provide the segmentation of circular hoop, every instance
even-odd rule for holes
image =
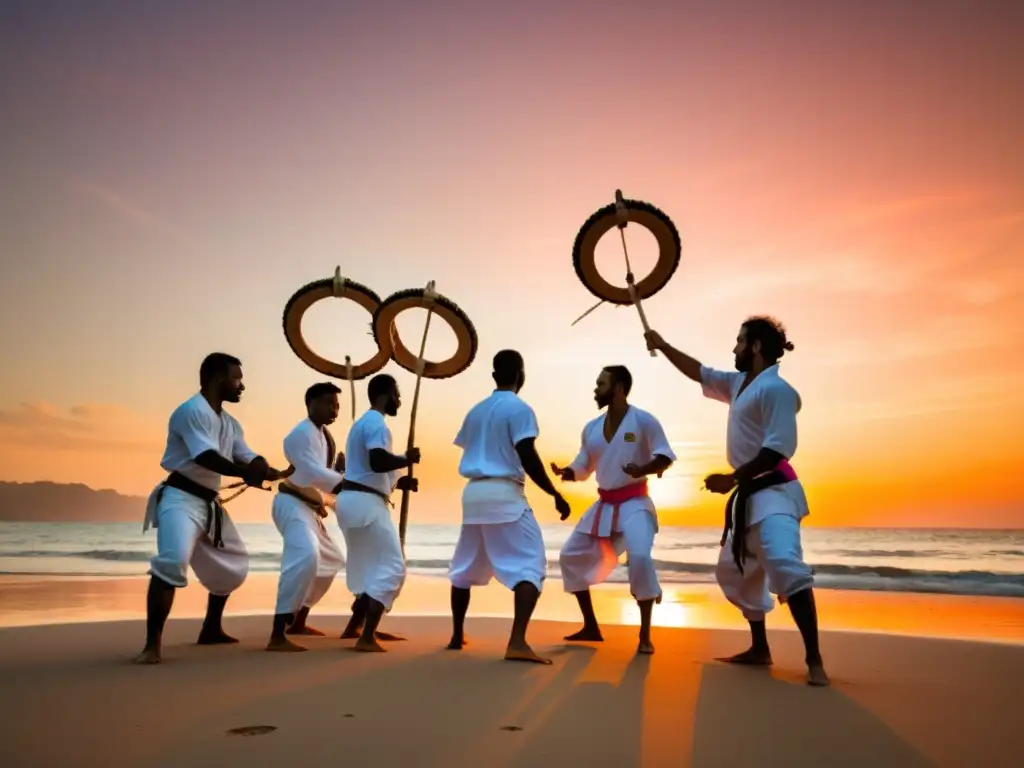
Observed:
[[[335,278],[328,278],[313,282],[299,289],[289,300],[284,310],[283,321],[284,334],[292,350],[306,365],[322,374],[341,379],[349,379],[349,371],[345,364],[331,361],[313,352],[306,342],[301,331],[302,317],[312,305],[320,300],[333,297],[350,299],[373,315],[380,307],[380,298],[373,290],[361,284],[346,279],[341,282],[339,293],[335,293]],[[360,380],[379,372],[392,357],[392,348],[388,337],[385,333],[383,344],[378,340],[378,352],[368,360],[352,367],[351,380]]]
[[[448,299],[435,293],[433,297],[432,312],[446,322],[456,335],[458,345],[455,353],[448,359],[440,362],[424,361],[422,376],[431,379],[445,379],[456,375],[467,369],[475,358],[478,347],[478,339],[474,326],[464,311]],[[373,314],[373,335],[379,345],[389,344],[393,351],[391,356],[399,366],[413,373],[417,372],[417,355],[409,350],[399,338],[395,321],[400,313],[413,308],[427,308],[431,300],[427,298],[425,289],[409,289],[394,293],[382,302]],[[391,337],[390,345],[388,341],[389,328]]]
[[[654,235],[659,247],[658,260],[652,272],[641,280],[635,282],[636,295],[642,300],[653,296],[667,284],[677,268],[681,258],[681,245],[679,233],[669,216],[656,207],[643,201],[626,199],[622,202],[628,213],[628,221],[642,226]],[[613,203],[598,210],[586,221],[577,234],[573,249],[573,264],[580,281],[596,297],[611,304],[624,305],[634,304],[627,287],[613,286],[604,279],[597,270],[595,249],[600,238],[620,222],[617,213],[617,206]]]

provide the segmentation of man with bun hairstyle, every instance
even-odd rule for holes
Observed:
[[[714,370],[666,343],[656,331],[646,332],[647,348],[660,351],[686,377],[701,384],[704,396],[728,404],[727,457],[733,472],[710,474],[705,480],[705,489],[718,494],[729,494],[716,578],[727,599],[741,610],[751,629],[752,643],[747,651],[719,660],[739,664],[769,666],[772,662],[765,626],[765,614],[773,609],[772,592],[787,603],[804,641],[809,684],[820,687],[830,684],[820,655],[812,570],[803,559],[800,531],[801,520],[810,513],[802,485],[789,462],[798,448],[796,416],[802,406],[798,392],[779,375],[779,361],[785,352],[794,350],[781,323],[770,317],[759,316],[747,319],[741,326],[733,349],[736,372]]]

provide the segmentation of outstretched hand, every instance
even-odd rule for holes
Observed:
[[[575,475],[574,470],[570,467],[559,467],[555,462],[551,462],[550,467],[551,471],[564,482],[570,482],[575,481]]]

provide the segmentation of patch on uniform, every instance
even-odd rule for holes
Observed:
[[[628,443],[636,443],[636,438],[635,433],[630,432],[626,432],[624,436],[624,441]]]

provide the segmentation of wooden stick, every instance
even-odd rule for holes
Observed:
[[[639,314],[645,334],[650,331],[648,322],[635,286],[635,280],[632,272],[624,233],[628,220],[628,210],[625,205],[621,190],[616,189],[615,196],[616,213],[618,221],[617,226],[619,230],[624,253],[627,270],[626,280],[630,297]],[[657,357],[656,350],[649,350],[651,357]]]
[[[353,369],[350,356],[346,355],[345,360],[348,383],[350,389],[351,411],[351,417],[353,424],[356,417],[356,396],[354,388]]]
[[[415,431],[415,423],[418,407],[420,388],[424,366],[425,347],[431,319],[433,314],[434,292],[435,281],[429,281],[424,294],[425,304],[428,312],[417,361],[417,374],[411,410],[407,446],[407,451],[414,447]],[[406,489],[402,491],[400,511],[399,529],[400,541],[404,555],[410,496],[410,491]],[[414,465],[409,464],[406,476],[411,480],[413,476]]]

